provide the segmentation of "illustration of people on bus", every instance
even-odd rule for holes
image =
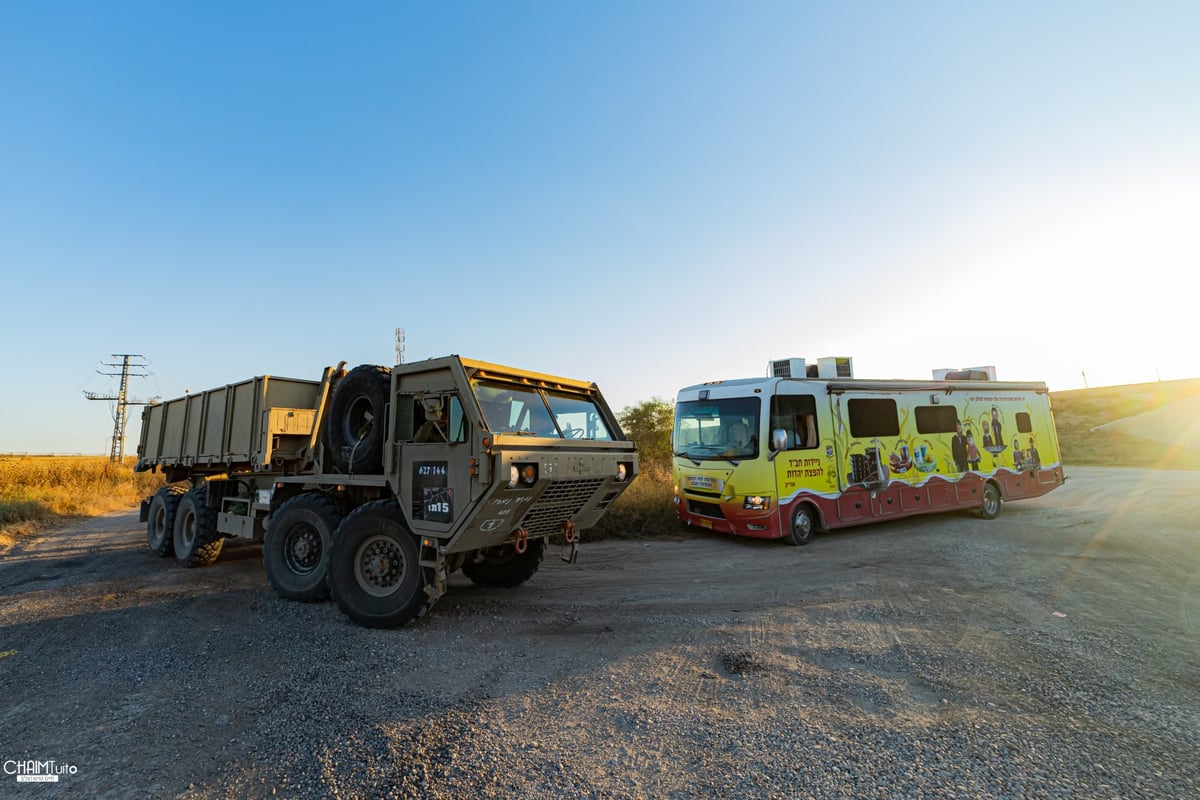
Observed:
[[[1040,455],[1035,445],[1034,438],[1031,434],[1028,439],[1028,449],[1024,450],[1020,449],[1019,443],[1019,439],[1015,436],[1012,444],[1013,448],[1013,462],[1015,470],[1020,471],[1027,469],[1031,471],[1039,469],[1041,465],[1040,460]]]
[[[952,456],[954,463],[956,472],[965,472],[968,468],[967,450],[966,439],[964,435],[962,423],[957,421],[956,426],[956,430],[951,443]]]
[[[966,455],[970,471],[980,471],[980,466],[981,454],[975,442],[974,436],[972,432],[968,432],[966,436]]]
[[[994,455],[1001,453],[1008,448],[1003,436],[1003,427],[1000,412],[997,406],[992,405],[989,417],[987,413],[982,414],[979,420],[980,426],[984,434],[983,448]]]

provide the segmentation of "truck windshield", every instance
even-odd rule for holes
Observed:
[[[757,398],[726,398],[710,400],[677,402],[672,443],[674,455],[698,459],[753,458],[758,454],[759,436],[760,403]]]
[[[471,382],[489,428],[494,433],[512,433],[531,436],[588,440],[611,441],[613,436],[596,404],[588,396],[554,391],[544,391],[537,388],[495,381],[479,380]]]

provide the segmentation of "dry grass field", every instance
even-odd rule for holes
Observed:
[[[586,541],[635,538],[677,530],[677,517],[674,508],[670,466],[650,461],[642,463],[638,478],[614,504],[596,527],[583,533]]]
[[[130,508],[162,484],[162,475],[133,472],[134,459],[129,458],[122,464],[113,464],[104,456],[27,456],[0,456],[0,552],[10,545],[16,535],[67,519],[94,516]]]
[[[1140,414],[1170,407],[1181,401],[1200,396],[1200,378],[1077,390],[1051,393],[1051,399],[1064,462],[1068,466],[1115,466],[1166,469],[1200,469],[1200,449],[1181,447],[1106,430],[1092,431],[1095,427]],[[1180,419],[1180,430],[1185,429],[1192,420]]]

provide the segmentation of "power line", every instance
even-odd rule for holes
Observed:
[[[86,391],[82,392],[88,400],[117,401],[114,416],[114,426],[111,443],[110,461],[119,462],[123,460],[125,435],[129,405],[148,405],[150,400],[131,399],[128,395],[129,377],[146,377],[146,372],[132,372],[131,369],[141,369],[146,366],[145,362],[135,363],[131,359],[145,359],[141,354],[111,354],[113,358],[120,358],[122,362],[102,362],[103,366],[120,368],[120,372],[105,372],[97,369],[98,374],[121,378],[117,395]]]

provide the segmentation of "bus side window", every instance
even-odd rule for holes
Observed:
[[[816,422],[815,407],[815,399],[809,395],[777,395],[771,398],[771,431],[783,430],[785,434],[785,445],[783,449],[810,449],[818,446],[819,441]],[[772,435],[772,447],[776,444],[774,435]]]

